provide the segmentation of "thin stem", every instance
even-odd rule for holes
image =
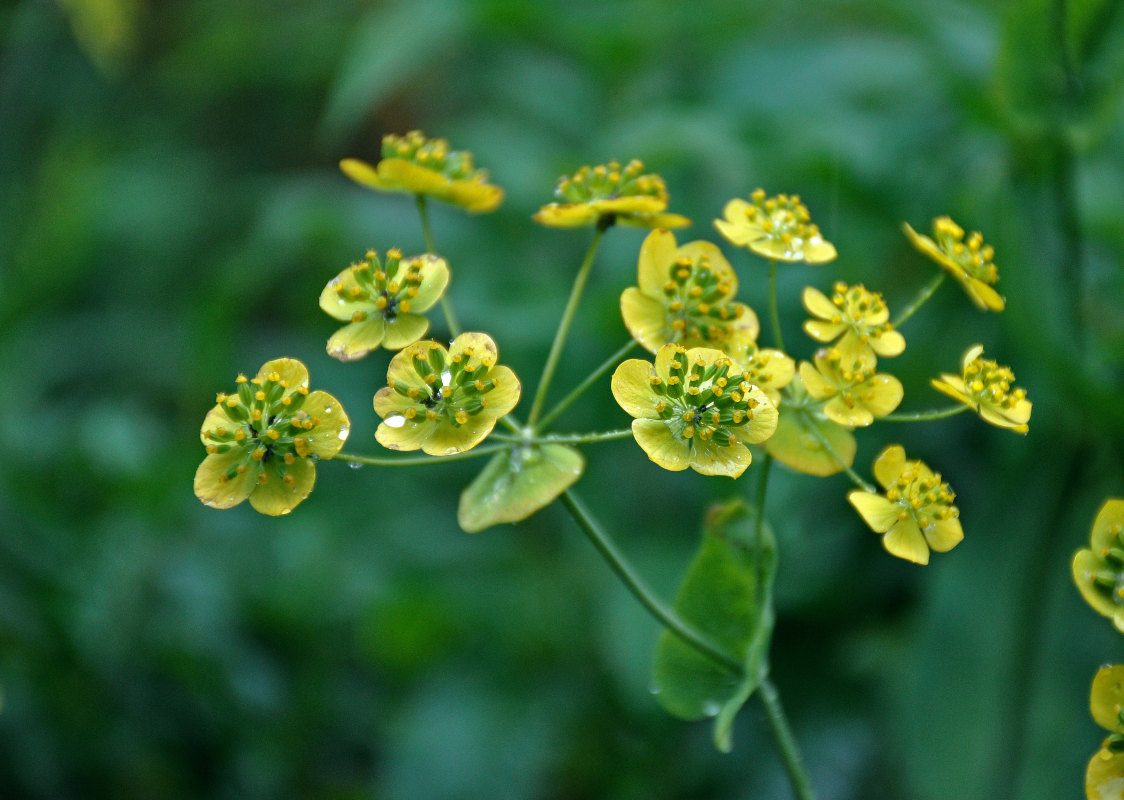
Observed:
[[[539,436],[509,436],[502,434],[492,434],[491,438],[496,440],[527,445],[556,443],[557,444],[583,444],[604,442],[630,438],[634,435],[630,428],[610,431],[568,434],[550,434]]]
[[[329,459],[359,465],[398,467],[409,466],[432,465],[480,457],[498,452],[510,447],[506,444],[478,446],[467,451],[445,456],[382,457],[377,457],[341,452],[334,455]]]
[[[939,270],[936,276],[920,290],[913,300],[891,323],[893,328],[898,328],[906,321],[915,314],[918,309],[925,303],[940,286],[944,281],[947,275],[943,270]]]
[[[785,350],[781,329],[777,302],[776,281],[777,264],[775,260],[770,260],[769,304],[772,327],[777,348],[783,351]]]
[[[950,417],[968,410],[969,406],[962,404],[945,408],[914,412],[902,412],[892,413],[878,418],[878,421],[901,422],[914,422],[935,420]]]
[[[764,595],[764,569],[762,553],[765,499],[772,458],[766,451],[761,464],[754,499],[756,518],[755,518],[753,539],[755,571],[755,584],[757,607],[762,609],[766,599]]]
[[[534,427],[540,412],[556,368],[570,327],[580,301],[583,290],[591,270],[593,259],[604,232],[603,228],[599,225],[584,259],[580,266],[574,281],[570,296],[559,325],[539,383],[529,416],[528,424]]]
[[[437,254],[431,233],[428,218],[426,199],[425,195],[417,194],[415,198],[427,252]],[[447,291],[442,293],[440,300],[442,311],[452,339],[460,335],[461,329],[450,300]]]
[[[777,690],[770,679],[766,677],[760,683],[756,692],[763,706],[786,771],[795,794],[798,800],[814,800],[815,796],[803,764],[803,759],[787,719]]]
[[[653,617],[680,639],[735,675],[740,676],[744,674],[745,666],[683,620],[660,600],[643,581],[609,537],[593,519],[571,490],[566,490],[560,495],[560,499],[575,521],[632,594]]]
[[[877,493],[877,488],[866,481],[853,470],[844,460],[834,448],[829,441],[815,425],[810,425],[806,428],[811,431],[815,437],[828,454],[832,456],[836,462],[848,476],[857,486],[865,491],[872,493]]]
[[[635,340],[630,340],[601,364],[584,380],[549,412],[543,416],[536,426],[536,430],[544,429],[560,415],[601,377],[615,365],[638,344]]]

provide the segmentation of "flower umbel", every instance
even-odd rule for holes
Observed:
[[[638,443],[655,463],[668,470],[679,471],[689,467],[702,474],[739,477],[752,461],[747,445],[762,442],[772,435],[777,426],[777,409],[760,389],[746,381],[737,363],[720,351],[707,348],[688,349],[678,344],[667,344],[656,353],[655,364],[637,358],[623,362],[614,373],[611,386],[614,397],[620,406],[633,417],[632,430]]]
[[[876,459],[873,466],[874,476],[886,491],[884,495],[853,489],[847,498],[874,532],[882,534],[884,548],[893,555],[920,564],[928,564],[930,551],[945,552],[956,546],[963,538],[958,509],[953,503],[955,495],[939,474],[933,472],[920,460],[906,460],[904,448],[899,445],[890,445]]]
[[[720,348],[732,338],[753,343],[759,331],[759,322],[754,312],[747,306],[732,300],[738,287],[736,274],[716,245],[703,241],[690,242],[679,247],[673,234],[666,230],[655,230],[646,237],[639,254],[638,287],[625,288],[620,300],[622,316],[630,334],[652,354],[668,343],[677,343],[689,348],[699,346]]]
[[[669,198],[664,180],[657,174],[643,174],[644,165],[640,160],[634,159],[623,167],[616,161],[594,167],[583,166],[574,175],[561,177],[554,191],[557,202],[542,206],[532,219],[548,227],[571,228],[607,224],[608,220],[641,227],[654,228],[676,228],[690,225],[690,220],[678,214],[665,213]]]
[[[333,457],[342,447],[350,431],[349,420],[337,399],[323,391],[308,391],[308,373],[302,362],[284,357],[266,363],[252,380],[239,374],[234,394],[219,393],[216,406],[206,415],[200,435],[208,454],[195,473],[194,492],[205,505],[220,509],[230,508],[249,498],[254,509],[268,515],[285,515],[310,494],[315,481],[315,460]]]
[[[905,348],[905,340],[901,333],[895,330],[889,321],[889,311],[880,293],[870,292],[862,285],[849,286],[842,282],[835,282],[831,299],[813,287],[806,287],[802,296],[804,307],[816,318],[804,322],[804,331],[817,342],[826,343],[841,337],[836,344],[845,364],[860,361],[873,367],[876,357],[893,357],[901,354]]]
[[[1103,666],[1097,673],[1092,684],[1090,699],[1091,714],[1098,725],[1111,733],[1103,740],[1101,748],[1089,762],[1086,775],[1086,794],[1089,800],[1114,800],[1124,795],[1124,665]]]
[[[811,222],[809,212],[798,196],[782,194],[767,198],[763,189],[758,188],[751,194],[748,202],[739,198],[731,199],[723,209],[724,219],[714,220],[715,226],[723,236],[736,246],[745,247],[757,254],[776,261],[815,264],[826,263],[835,259],[837,254],[834,246],[823,238],[817,226]]]
[[[388,449],[408,451],[421,449],[429,455],[444,456],[469,450],[485,438],[493,429],[497,420],[511,411],[519,401],[521,386],[509,367],[497,365],[498,352],[493,340],[485,334],[468,332],[456,337],[448,349],[435,341],[420,341],[405,348],[393,357],[388,368],[387,385],[374,395],[374,409],[383,420],[376,432],[376,439]]]
[[[375,167],[358,159],[345,159],[340,162],[341,170],[358,183],[379,191],[429,196],[459,206],[472,213],[491,212],[500,205],[504,196],[503,190],[487,182],[487,172],[474,166],[472,156],[468,151],[451,151],[445,139],[428,139],[419,131],[412,131],[402,136],[387,134],[382,141],[382,158]]]
[[[1031,415],[1032,403],[1026,399],[1025,389],[1011,387],[1016,377],[1008,367],[998,365],[995,361],[982,359],[983,345],[975,344],[963,354],[961,361],[961,375],[942,374],[940,378],[930,381],[934,388],[971,408],[983,419],[990,424],[1025,434],[1028,430],[1028,422]]]
[[[1002,311],[1005,306],[1005,301],[992,286],[998,281],[998,270],[993,262],[994,251],[991,246],[985,245],[980,232],[973,232],[964,240],[964,230],[948,217],[939,217],[933,221],[934,239],[919,234],[907,223],[903,223],[903,229],[915,248],[935,261],[961,284],[974,304],[981,310]]]
[[[419,313],[428,310],[438,301],[449,280],[449,272],[445,260],[430,254],[403,259],[400,250],[392,249],[386,253],[385,264],[381,263],[376,252],[369,249],[362,261],[354,263],[329,282],[320,296],[319,306],[333,318],[351,323],[334,333],[327,343],[328,354],[344,362],[361,358],[380,346],[396,351],[420,339],[428,329],[430,321]]]
[[[809,395],[818,400],[826,400],[823,410],[826,417],[837,424],[852,427],[866,427],[877,418],[891,413],[900,403],[903,397],[903,388],[899,380],[890,374],[879,373],[862,361],[846,361],[837,348],[819,349],[814,357],[815,365],[802,361],[799,367],[800,376]]]
[[[1094,610],[1111,619],[1118,630],[1124,633],[1124,499],[1109,499],[1104,503],[1093,523],[1089,548],[1079,550],[1074,557],[1072,568],[1074,580],[1083,597]]]

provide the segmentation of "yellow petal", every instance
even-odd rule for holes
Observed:
[[[376,167],[379,179],[384,189],[420,195],[439,195],[448,190],[449,180],[439,172],[402,159],[391,158],[381,160]]]
[[[1086,794],[1087,800],[1121,800],[1124,796],[1124,753],[1114,753],[1106,748],[1102,748],[1093,756],[1088,765],[1086,775]]]
[[[1091,532],[1091,546],[1099,552],[1107,547],[1120,547],[1124,546],[1119,537],[1120,530],[1124,530],[1124,499],[1109,499],[1101,507],[1094,521]]]
[[[401,451],[414,451],[422,448],[423,444],[434,432],[438,426],[438,422],[421,417],[410,421],[400,414],[391,414],[381,423],[376,431],[376,440],[387,449]]]
[[[356,311],[368,313],[373,311],[377,312],[376,306],[367,299],[356,300],[351,297],[350,290],[359,286],[354,273],[351,269],[347,268],[329,282],[322,291],[318,301],[321,309],[334,318],[341,321],[351,321]]]
[[[280,381],[287,382],[288,387],[287,392],[291,393],[300,387],[308,387],[308,372],[303,363],[298,360],[290,358],[282,358],[269,361],[263,365],[257,374],[256,378],[264,380],[272,373],[277,373]]]
[[[894,357],[900,355],[904,350],[906,346],[906,342],[904,336],[899,332],[894,330],[884,332],[877,336],[873,337],[869,340],[869,345],[876,354],[883,357]]]
[[[857,447],[855,439],[850,430],[824,419],[816,417],[803,410],[781,405],[779,412],[778,424],[775,432],[765,443],[766,450],[777,460],[796,471],[821,477],[835,474],[852,465]],[[817,430],[830,444],[842,463],[827,451],[812,430]]]
[[[667,307],[664,303],[644,293],[636,287],[628,287],[622,292],[620,303],[622,318],[630,334],[646,349],[654,353],[674,338],[673,333],[669,328]]]
[[[929,563],[929,548],[915,520],[911,516],[898,522],[883,538],[883,545],[886,550],[897,557],[923,565]]]
[[[348,324],[334,333],[327,342],[326,351],[332,357],[344,362],[356,360],[365,356],[382,344],[386,333],[386,324],[382,315],[378,314],[361,322]]]
[[[706,441],[696,438],[691,449],[690,466],[698,473],[710,476],[727,476],[733,478],[739,477],[751,463],[752,457],[748,448],[741,444],[726,446],[719,445],[712,440]]]
[[[469,450],[483,440],[494,428],[497,419],[493,415],[482,412],[474,416],[470,416],[468,422],[463,425],[456,426],[446,422],[439,423],[428,438],[422,444],[422,450],[429,455],[440,456],[452,455]]]
[[[857,404],[850,406],[846,404],[841,396],[835,396],[824,405],[823,410],[828,419],[837,424],[849,427],[867,427],[874,421],[874,416],[868,408],[861,404]],[[809,393],[815,395],[810,386]],[[806,377],[804,383],[808,383]]]
[[[885,496],[860,490],[852,490],[847,496],[848,500],[871,529],[878,533],[884,533],[890,530],[898,521],[899,514],[902,510],[901,506],[888,500]]]
[[[835,317],[840,315],[840,309],[825,295],[814,287],[808,286],[803,291],[801,297],[803,305],[808,312],[821,320],[831,320]]]
[[[341,450],[350,432],[349,420],[342,406],[336,398],[326,392],[317,390],[310,393],[305,400],[302,410],[320,421],[304,434],[310,452],[321,458],[330,458]]]
[[[884,373],[880,373],[873,376],[861,386],[861,400],[866,409],[875,417],[882,417],[894,411],[903,399],[904,393],[902,385],[898,379],[892,375]]]
[[[495,382],[495,387],[485,395],[489,404],[486,409],[481,415],[487,414],[497,419],[506,415],[512,411],[518,403],[521,395],[521,384],[513,371],[508,367],[501,365],[492,368],[487,377]]]
[[[1088,605],[1102,615],[1114,620],[1121,612],[1120,607],[1115,604],[1109,596],[1098,589],[1093,581],[1102,565],[1089,549],[1081,549],[1075,555],[1072,564],[1072,572],[1075,584]]]
[[[833,323],[821,320],[806,320],[803,325],[804,330],[810,337],[819,342],[830,342],[850,328],[845,323]]]
[[[617,222],[623,225],[653,229],[663,229],[682,228],[691,225],[691,219],[679,214],[669,213],[660,213],[656,214],[626,214],[617,216]]]
[[[246,450],[237,447],[225,453],[208,455],[198,468],[194,478],[194,493],[205,505],[218,509],[227,509],[239,504],[247,498],[253,490],[260,466],[259,462],[250,461],[246,472],[229,480],[221,479],[228,471],[246,459]]]
[[[835,346],[841,358],[840,364],[851,365],[855,368],[861,367],[866,368],[872,368],[876,362],[875,354],[873,349],[868,342],[863,341],[849,325],[844,334]]]
[[[440,350],[447,362],[449,353],[441,344],[434,341],[424,340],[412,344],[403,349],[392,358],[388,367],[387,376],[387,385],[392,386],[401,383],[407,386],[418,387],[424,387],[424,383],[414,367],[414,356],[418,353],[428,354],[432,350]]]
[[[833,396],[838,392],[837,388],[825,378],[823,374],[809,363],[805,361],[799,364],[799,373],[802,381],[809,395],[818,400]]]
[[[315,465],[307,459],[300,458],[290,465],[285,466],[286,473],[292,476],[293,482],[287,485],[275,465],[266,465],[263,470],[268,479],[266,483],[259,483],[254,487],[249,499],[252,507],[257,511],[267,515],[278,516],[287,514],[309,495],[315,483]]]
[[[894,483],[904,470],[906,466],[905,449],[900,445],[889,445],[876,458],[873,464],[873,472],[877,480],[886,489]]]
[[[757,444],[767,440],[774,435],[777,429],[779,420],[779,413],[776,407],[760,388],[753,386],[745,397],[757,400],[757,405],[753,410],[753,416],[741,425],[733,429],[742,442],[750,444]]]
[[[983,344],[974,344],[965,351],[961,358],[961,372],[966,371],[969,365],[983,354]]]
[[[1090,708],[1093,717],[1097,724],[1109,731],[1124,733],[1124,726],[1119,715],[1124,702],[1124,665],[1102,666],[1096,674],[1091,687]]]
[[[924,530],[924,534],[930,548],[937,552],[946,552],[954,548],[963,538],[963,530],[958,517],[945,520],[935,520],[928,528]]]
[[[398,313],[393,320],[387,320],[385,326],[385,335],[382,345],[389,350],[398,350],[417,341],[425,334],[429,327],[429,322],[426,317],[411,313]]]
[[[462,207],[470,213],[485,213],[493,211],[501,204],[504,198],[504,192],[500,187],[478,180],[455,180],[450,182],[443,194],[438,196],[445,201]]]
[[[638,260],[638,284],[640,291],[652,297],[662,297],[664,284],[670,279],[670,268],[676,257],[677,244],[674,235],[667,230],[659,229],[651,232],[642,243]]]
[[[724,219],[714,221],[715,228],[729,241],[734,245],[744,247],[751,241],[761,236],[760,227],[751,227],[747,225],[747,211],[752,207],[745,199],[735,198],[727,202],[723,210]]]
[[[998,407],[981,405],[978,410],[980,418],[995,426],[1011,430],[1017,433],[1026,434],[1029,429],[1028,425],[1024,422],[1020,422],[1015,419],[1004,409]],[[1026,415],[1029,419],[1029,409],[1026,409]]]
[[[414,408],[416,413],[424,413],[424,405],[401,394],[392,387],[388,386],[382,388],[374,395],[373,402],[374,409],[381,418],[385,419],[395,415],[404,415],[407,408]]]
[[[472,355],[464,363],[465,367],[478,367],[486,356],[494,365],[498,359],[498,350],[493,339],[486,334],[478,332],[466,332],[459,335],[450,345],[448,353],[449,360],[465,353],[467,349],[472,349]]]
[[[835,247],[830,242],[817,238],[805,243],[802,248],[803,262],[813,265],[827,263],[833,260],[837,257],[837,252]]]
[[[975,409],[975,401],[967,393],[967,388],[960,376],[944,373],[937,379],[932,379],[931,384],[934,389],[966,405],[971,408]]]
[[[680,353],[679,351],[685,349],[674,343],[670,343],[660,348],[655,354],[654,364],[655,372],[662,379],[666,381],[669,374],[670,365],[673,360],[680,359],[685,365],[685,360],[688,356],[687,352]]]
[[[760,324],[758,316],[750,306],[739,302],[733,302],[734,314],[733,324],[730,330],[731,337],[755,342],[760,332]]]
[[[220,404],[214,406],[206,415],[201,429],[200,436],[202,442],[205,447],[214,443],[206,434],[219,428],[223,428],[231,432],[236,429],[237,425],[233,423],[224,411],[222,405]]]
[[[663,468],[673,471],[686,470],[691,464],[690,447],[686,442],[677,438],[672,432],[667,422],[661,420],[637,419],[632,422],[632,429],[635,439],[652,461]]]
[[[611,379],[611,390],[614,398],[624,411],[634,418],[658,419],[658,415],[653,408],[657,401],[650,384],[650,378],[654,373],[652,364],[644,360],[630,359],[618,366]]]
[[[599,221],[600,213],[586,203],[561,204],[553,203],[542,207],[532,216],[533,220],[548,227],[565,228],[574,228],[594,225]]]
[[[589,203],[600,214],[652,214],[661,212],[665,209],[667,204],[666,199],[649,195],[634,195],[610,199],[594,200]]]
[[[411,300],[411,312],[422,313],[430,309],[438,300],[447,287],[450,275],[447,262],[442,258],[429,253],[407,260],[402,263],[408,265],[412,263],[418,266],[421,280],[417,293]]]
[[[1005,300],[1000,294],[988,284],[978,279],[968,276],[965,280],[961,280],[970,298],[982,310],[1001,312],[1005,307]]]
[[[372,165],[357,159],[348,158],[341,160],[339,164],[341,171],[354,181],[370,188],[384,190],[385,188],[379,178],[376,170]]]
[[[710,242],[702,240],[697,240],[685,244],[680,247],[677,254],[678,257],[685,257],[696,263],[707,261],[710,269],[719,282],[727,283],[730,287],[729,296],[732,297],[737,294],[738,284],[736,273],[717,246]]]

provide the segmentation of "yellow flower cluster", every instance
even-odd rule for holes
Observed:
[[[1024,434],[1028,432],[1028,422],[1031,415],[1032,403],[1026,399],[1025,389],[1013,388],[1015,377],[1008,367],[998,365],[995,361],[982,358],[983,346],[976,343],[961,356],[961,375],[944,374],[931,382],[935,389],[969,407],[990,424]]]
[[[583,165],[574,175],[561,177],[555,189],[556,202],[543,206],[532,218],[547,227],[570,228],[610,224],[614,222],[648,228],[675,228],[689,226],[690,220],[680,215],[665,213],[669,199],[665,182],[659,175],[643,173],[644,165],[640,160],[634,159],[623,167],[616,161],[592,167]]]
[[[993,263],[994,249],[983,242],[980,232],[972,232],[965,241],[965,231],[949,217],[939,217],[933,221],[933,239],[918,233],[909,224],[903,224],[903,229],[915,248],[932,259],[960,283],[974,304],[981,310],[1002,311],[1006,305],[1004,299],[993,287],[998,280],[997,266]]]
[[[823,238],[817,226],[811,222],[808,210],[797,195],[780,194],[774,197],[767,197],[763,189],[758,188],[750,196],[748,201],[736,198],[729,201],[723,209],[724,219],[714,220],[714,225],[724,237],[736,246],[745,247],[755,253],[771,260],[793,263],[823,264],[834,260],[837,254],[834,246]]]

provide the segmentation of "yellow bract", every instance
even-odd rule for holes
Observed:
[[[777,425],[777,410],[762,391],[745,379],[737,363],[720,351],[707,348],[688,348],[668,343],[656,353],[655,364],[634,358],[617,367],[612,379],[612,392],[619,405],[634,418],[632,429],[637,441],[652,461],[668,470],[679,471],[689,467],[702,474],[738,477],[750,464],[752,457],[746,445],[762,442],[772,435]]]
[[[487,171],[474,167],[471,154],[466,151],[451,151],[444,139],[426,139],[420,131],[412,131],[402,136],[388,134],[382,140],[382,159],[374,166],[357,159],[348,158],[340,162],[341,170],[358,183],[379,191],[429,196],[459,206],[472,213],[491,212],[500,205],[504,196],[503,190],[487,182]]]
[[[1103,741],[1101,749],[1089,761],[1086,776],[1086,795],[1091,800],[1119,800],[1124,794],[1124,711],[1124,665],[1104,666],[1095,675],[1090,694],[1090,710],[1095,722],[1111,734]]]
[[[806,287],[802,296],[804,306],[815,318],[804,323],[804,330],[816,341],[824,343],[838,339],[835,345],[845,363],[861,362],[873,368],[877,356],[890,357],[900,355],[905,349],[905,339],[889,322],[889,311],[880,293],[870,292],[862,285],[849,286],[842,282],[836,282],[830,299],[813,287]]]
[[[641,161],[634,159],[623,167],[616,161],[593,167],[583,166],[572,176],[565,176],[560,179],[554,192],[558,201],[544,206],[532,218],[547,227],[572,228],[607,224],[608,220],[628,225],[650,228],[679,228],[691,224],[689,219],[677,214],[665,213],[669,198],[663,178],[655,174],[642,174],[644,167]]]
[[[1075,583],[1084,598],[1095,611],[1111,619],[1118,630],[1124,633],[1124,499],[1109,499],[1102,506],[1092,526],[1089,548],[1078,550],[1074,557],[1072,568]]]
[[[861,361],[849,363],[841,358],[839,349],[819,349],[814,357],[815,365],[801,361],[799,372],[808,394],[818,400],[827,400],[822,410],[828,419],[840,425],[851,427],[864,427],[870,425],[875,418],[885,416],[897,408],[903,397],[903,389],[900,381],[892,375],[875,373],[874,368]]]
[[[623,320],[631,335],[653,354],[667,343],[676,343],[688,348],[699,346],[722,348],[734,340],[751,346],[759,331],[759,323],[755,313],[747,306],[732,300],[738,287],[736,274],[716,245],[703,241],[697,241],[678,246],[674,235],[666,230],[655,230],[647,236],[641,248],[638,265],[638,286],[625,289],[620,301]]]
[[[429,322],[421,313],[432,307],[439,299],[449,280],[449,272],[445,260],[430,254],[403,259],[399,250],[387,251],[385,263],[381,263],[375,251],[368,251],[363,260],[353,264],[330,281],[322,292],[319,302],[321,309],[336,319],[350,322],[328,340],[327,349],[328,354],[344,362],[361,358],[381,345],[387,349],[398,350],[420,339],[428,329]]]
[[[205,505],[220,509],[231,508],[248,498],[256,511],[271,515],[287,514],[310,494],[315,481],[315,459],[332,458],[342,447],[350,431],[349,419],[336,399],[323,391],[308,392],[308,372],[299,360],[284,358],[267,362],[252,380],[240,374],[234,394],[219,394],[217,405],[206,415],[200,435],[208,454],[195,473],[194,492]]]
[[[994,252],[992,247],[984,244],[981,234],[973,231],[965,241],[963,229],[948,217],[939,217],[933,221],[934,239],[917,233],[908,223],[903,223],[903,229],[915,248],[935,261],[961,284],[974,304],[981,310],[1002,311],[1005,306],[1005,301],[992,286],[998,281],[998,270],[992,260]]]
[[[871,529],[883,535],[883,546],[893,555],[916,563],[928,564],[930,550],[941,552],[950,550],[963,539],[963,532],[958,517],[958,509],[953,503],[955,495],[937,472],[933,472],[920,460],[906,460],[904,448],[899,445],[890,445],[875,459],[873,470],[876,478],[886,491],[884,495],[858,490],[850,491],[848,499]]]
[[[714,220],[715,227],[734,245],[747,248],[757,254],[775,261],[815,264],[827,263],[835,259],[837,254],[834,246],[823,238],[817,226],[812,223],[807,209],[798,196],[782,194],[767,198],[763,189],[758,188],[751,194],[748,202],[739,198],[731,199],[723,209],[724,219]]]
[[[376,439],[388,449],[408,451],[421,449],[429,455],[444,456],[469,450],[485,438],[493,429],[498,419],[511,411],[520,399],[521,385],[509,367],[497,365],[498,351],[492,339],[485,334],[468,332],[457,337],[448,349],[435,341],[423,341],[410,345],[395,355],[388,366],[387,385],[374,395],[374,409],[383,420],[376,432]]]
[[[1024,434],[1028,432],[1028,422],[1031,415],[1032,403],[1026,399],[1026,391],[1020,388],[1012,388],[1015,377],[1009,368],[982,358],[983,346],[976,343],[963,354],[961,361],[961,375],[944,374],[930,382],[934,388],[971,408],[983,419],[993,425]]]

